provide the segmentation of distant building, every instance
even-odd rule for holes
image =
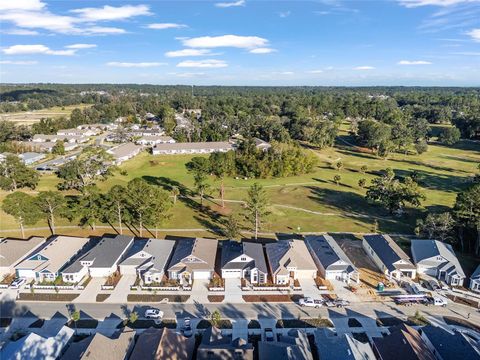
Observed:
[[[416,264],[418,273],[433,276],[440,280],[444,281],[448,284],[454,286],[462,286],[466,276],[459,262],[451,245],[435,240],[421,240],[415,239],[411,241],[411,250],[414,263]]]
[[[129,360],[147,360],[151,359],[158,360],[192,360],[195,346],[195,338],[193,337],[187,338],[175,330],[167,328],[160,329],[150,328],[141,333],[138,338]]]
[[[49,141],[45,142],[35,141],[23,141],[21,142],[17,142],[18,144],[22,146],[24,150],[27,150],[31,152],[37,152],[48,153],[52,152],[52,150],[56,143],[56,141],[54,142]],[[78,147],[78,144],[74,142],[70,143],[67,142],[63,144],[66,152],[73,150]]]
[[[389,235],[381,234],[372,234],[370,235],[364,235],[362,245],[367,254],[382,272],[390,279],[394,278],[399,280],[403,275],[412,279],[416,277],[416,267],[411,262],[409,258],[401,248],[395,242]]]
[[[166,133],[165,132],[163,128],[137,128],[135,129],[132,125],[132,131],[130,132],[131,136],[151,136],[158,137],[162,136]]]
[[[26,165],[30,165],[41,160],[45,158],[45,154],[41,153],[31,152],[27,152],[19,155],[19,157]]]
[[[178,240],[168,267],[169,279],[177,279],[182,284],[191,284],[192,280],[199,279],[211,279],[213,275],[214,271],[218,240],[198,238],[194,239],[185,238],[185,239]]]
[[[259,283],[262,284],[267,282],[268,272],[268,268],[266,262],[262,244],[251,242],[245,242],[241,243],[234,241],[222,241],[222,253],[221,266],[222,278],[226,278],[247,279],[250,283],[255,284]]]
[[[175,141],[172,137],[168,136],[155,136],[150,135],[146,136],[142,136],[135,142],[140,145],[147,145],[152,146],[157,144],[170,143],[175,143]]]
[[[134,157],[139,154],[142,149],[142,147],[129,142],[130,143],[125,143],[117,146],[106,151],[112,155],[113,155],[114,161],[115,164],[118,165]]]
[[[169,143],[159,144],[155,145],[152,149],[152,155],[171,154],[206,154],[216,152],[227,152],[235,149],[235,145],[229,142],[194,142],[190,143]]]
[[[287,335],[281,335],[279,340],[270,342],[262,341],[258,343],[259,360],[268,360],[272,359],[279,360],[313,360],[313,356],[311,350],[307,335],[304,331],[291,329]]]
[[[470,279],[470,289],[474,291],[480,292],[480,263],[472,275]]]
[[[3,346],[0,351],[0,359],[5,360],[55,360],[59,358],[68,344],[70,343],[74,334],[74,330],[64,325],[55,336],[49,337],[44,337],[32,332],[16,341],[10,341]]]
[[[57,131],[57,135],[75,136],[82,137],[88,137],[96,135],[101,132],[100,131],[99,129],[95,127],[90,127],[92,128],[84,128],[78,129],[80,128],[65,129],[59,130]]]
[[[330,330],[325,328],[323,329],[317,329],[314,334],[315,338],[315,343],[319,356],[321,360],[377,360],[369,343],[363,343],[353,338],[352,334],[340,334],[334,333]]]
[[[215,327],[208,327],[203,334],[201,343],[197,350],[197,360],[229,360],[233,359],[238,360],[253,360],[253,355],[254,349],[252,344],[248,343],[245,339],[239,338],[232,340],[232,335],[222,335],[221,330]]]
[[[32,139],[33,142],[41,142],[39,143],[46,142],[51,142],[55,143],[56,141],[60,140],[61,137],[57,135],[51,135],[39,134],[35,134]]]
[[[329,235],[323,235],[319,236],[308,236],[305,238],[305,242],[310,253],[322,277],[328,280],[336,279],[344,281],[349,284],[351,280],[357,283],[360,281],[360,275],[358,271],[350,260],[335,240]]]
[[[21,262],[33,252],[37,250],[45,242],[45,238],[41,237],[31,237],[25,240],[21,239],[5,238],[0,243],[0,279],[7,275],[15,273],[15,266]]]
[[[291,281],[298,279],[315,278],[317,274],[317,268],[303,240],[294,239],[290,240],[280,240],[273,243],[269,243],[265,245],[267,258],[270,270],[274,283],[279,284],[290,284]]]
[[[436,360],[435,356],[423,340],[419,332],[413,328],[405,324],[404,324],[390,328],[390,334],[384,337],[378,338],[373,338],[372,345],[374,352],[379,360]]]

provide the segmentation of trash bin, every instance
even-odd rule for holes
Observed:
[[[379,284],[378,282],[377,289],[379,292],[383,292],[385,287],[384,283],[380,282]]]

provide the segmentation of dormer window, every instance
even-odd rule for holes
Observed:
[[[246,261],[247,260],[245,256],[242,256],[241,259],[241,261]]]

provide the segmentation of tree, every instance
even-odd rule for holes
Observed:
[[[81,314],[79,310],[73,310],[72,312],[71,310],[70,317],[71,321],[73,321],[75,326],[75,333],[77,330],[77,323],[80,319],[81,318]]]
[[[96,224],[102,219],[103,215],[103,199],[99,190],[96,185],[89,185],[84,187],[81,195],[80,195],[78,203],[75,206],[75,213],[79,216],[80,220],[80,225],[83,226],[87,225],[91,227],[95,232],[96,228]]]
[[[270,214],[270,213],[267,209],[269,205],[269,201],[266,192],[260,184],[254,183],[248,191],[248,197],[246,201],[246,219],[253,225],[255,234],[255,239],[259,238],[258,237],[258,231],[261,227],[262,222],[264,218]]]
[[[108,222],[117,222],[119,227],[120,234],[123,234],[123,220],[126,214],[127,210],[127,189],[120,185],[114,185],[108,192],[104,199],[103,213]]]
[[[415,144],[415,149],[419,155],[426,152],[428,149],[428,145],[426,140],[421,140]]]
[[[334,166],[336,167],[334,168],[338,171],[341,171],[339,170],[343,169],[344,165],[342,161],[337,161]]]
[[[364,120],[359,123],[358,140],[364,145],[370,148],[375,151],[378,155],[383,156],[387,156],[391,150],[393,146],[392,140],[392,131],[391,127],[387,124],[382,123],[374,120]]]
[[[60,155],[64,155],[65,153],[65,149],[64,142],[60,140],[58,140],[52,148],[51,153],[53,154]]]
[[[384,206],[391,214],[402,212],[406,204],[409,204],[416,207],[420,206],[422,200],[425,200],[425,195],[420,190],[418,184],[409,177],[404,179],[403,183],[396,179],[393,170],[389,168],[385,171],[383,175],[372,180],[372,184],[369,188],[366,194],[366,199],[373,201],[378,202]]]
[[[18,156],[9,153],[4,160],[0,162],[0,188],[6,191],[14,191],[21,188],[26,188],[35,189],[39,180],[38,172],[28,167],[22,162]]]
[[[36,198],[35,202],[41,212],[47,217],[47,221],[51,230],[52,234],[55,234],[55,218],[57,215],[61,215],[66,205],[66,201],[62,194],[54,191],[40,191]]]
[[[138,319],[139,317],[137,312],[135,311],[133,311],[129,314],[128,321],[130,324],[134,324]]]
[[[218,310],[214,310],[211,314],[211,320],[212,326],[217,327],[218,327],[219,324],[221,320],[221,315],[219,311]]]
[[[225,236],[229,239],[233,239],[237,238],[240,234],[240,225],[238,220],[237,217],[232,214],[230,214],[227,218],[224,223],[224,227],[223,232]]]
[[[364,174],[368,171],[368,167],[366,165],[362,165],[360,169],[360,171],[363,175]]]
[[[359,178],[358,185],[360,188],[364,188],[366,184],[366,179],[362,178],[360,180]]]
[[[168,192],[162,189],[156,187],[152,187],[151,198],[151,207],[152,205],[151,213],[151,217],[148,218],[147,224],[151,224],[155,226],[155,237],[158,238],[158,228],[164,221],[170,217],[169,212],[172,206],[172,202]]]
[[[449,146],[453,145],[459,141],[461,136],[460,130],[454,126],[452,127],[447,127],[442,129],[439,134],[438,137],[439,142],[445,145],[449,145]]]
[[[214,175],[216,179],[220,181],[220,189],[221,205],[223,209],[225,206],[224,200],[225,192],[224,181],[225,177],[234,173],[235,167],[235,161],[233,152],[221,153],[222,152],[211,153],[209,159],[211,171]]]
[[[91,146],[84,149],[78,157],[61,166],[57,172],[57,176],[64,181],[58,183],[58,188],[61,190],[75,189],[81,191],[84,187],[95,184],[97,180],[103,181],[112,176],[117,167],[110,165],[113,159],[112,155],[107,153],[103,148],[95,146]]]
[[[127,188],[127,195],[128,203],[127,207],[132,219],[136,221],[138,225],[140,236],[143,236],[143,229],[145,224],[151,223],[154,210],[153,204],[155,200],[153,199],[154,195],[153,187],[144,180],[140,178],[135,178],[128,183]]]
[[[180,194],[180,191],[178,187],[177,186],[173,186],[171,190],[171,191],[173,198],[173,204],[176,204],[177,199]]]
[[[341,176],[337,174],[338,175],[335,175],[333,179],[334,179],[334,181],[338,187],[340,180],[341,182]]]
[[[417,219],[417,226],[415,229],[415,233],[420,236],[425,237],[429,239],[437,239],[443,242],[450,241],[453,239],[453,231],[455,224],[455,220],[449,212],[446,212],[438,214],[428,214],[425,220]]]
[[[20,227],[21,233],[22,238],[25,238],[24,225],[33,225],[39,220],[40,214],[38,209],[34,203],[34,198],[26,193],[20,192],[13,192],[15,193],[8,194],[3,201],[2,206],[2,210],[7,214],[13,216],[18,223]]]
[[[158,112],[159,118],[161,119],[162,125],[164,129],[167,134],[172,134],[172,133],[176,126],[175,113],[174,109],[173,109],[169,106],[165,104],[163,105],[162,105]]]
[[[207,177],[210,171],[210,164],[208,159],[201,157],[193,157],[190,162],[187,163],[186,166],[189,172],[193,174],[194,178],[194,185],[196,193],[200,196],[201,205],[203,206],[203,201],[205,193],[209,190],[209,185],[207,182]]]
[[[474,243],[474,252],[477,256],[480,255],[480,184],[475,184],[464,191],[460,192],[457,196],[453,211],[454,216],[461,230],[465,230],[469,230],[476,234],[476,239]],[[465,252],[463,231],[461,232],[460,237],[462,248]]]

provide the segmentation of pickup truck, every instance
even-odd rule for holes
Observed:
[[[315,299],[308,297],[304,298],[301,298],[299,301],[299,305],[303,307],[309,307],[320,308],[322,305],[323,307],[324,300],[322,299]]]

